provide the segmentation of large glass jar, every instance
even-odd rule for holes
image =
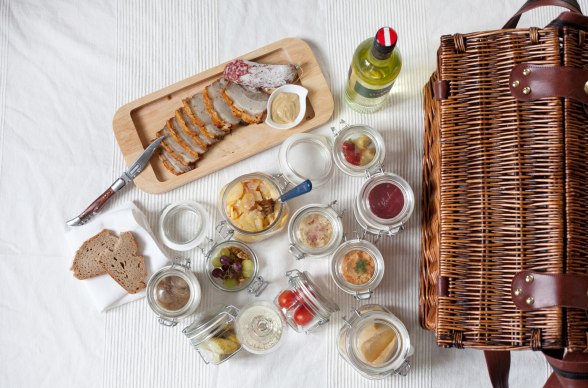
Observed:
[[[150,307],[159,318],[159,323],[165,326],[175,326],[178,321],[194,313],[200,302],[201,298],[201,289],[198,281],[190,266],[191,262],[190,259],[183,260],[175,259],[173,264],[162,268],[157,272],[152,275],[147,284],[147,300]]]
[[[263,240],[281,231],[286,226],[289,215],[288,204],[276,201],[285,191],[287,184],[276,177],[261,172],[257,172],[240,176],[224,186],[221,190],[219,198],[219,209],[226,222],[227,227],[233,231],[234,238],[243,242],[254,242]]]
[[[195,322],[183,329],[183,332],[200,355],[204,362],[207,364],[211,363],[217,365],[222,363],[232,357],[241,349],[241,345],[237,338],[234,326],[235,320],[240,310],[233,306],[225,306],[223,305],[218,308],[210,311],[198,317]]]
[[[352,309],[349,315],[343,318],[345,324],[340,330],[338,338],[338,346],[339,354],[362,375],[369,379],[381,379],[391,375],[399,375],[404,376],[410,371],[410,365],[407,359],[413,352],[408,332],[404,324],[386,308],[380,305],[368,304],[356,309]]]

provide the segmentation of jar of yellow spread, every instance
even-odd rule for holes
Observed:
[[[289,124],[294,122],[300,113],[300,99],[297,93],[282,92],[275,97],[271,105],[271,117],[274,122],[280,124]]]
[[[369,304],[353,310],[343,319],[345,324],[340,330],[338,340],[338,348],[340,355],[362,375],[369,379],[381,379],[391,375],[399,375],[404,376],[410,371],[410,364],[407,359],[413,352],[408,332],[403,322],[382,305]]]

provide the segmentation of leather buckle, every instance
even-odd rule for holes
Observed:
[[[558,274],[541,272],[525,271],[521,271],[515,275],[512,281],[511,292],[512,299],[515,305],[520,309],[524,311],[536,310],[553,307],[567,307],[588,309],[588,275],[572,274]]]

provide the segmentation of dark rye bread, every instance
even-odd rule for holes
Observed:
[[[104,230],[83,243],[76,253],[71,268],[75,277],[81,280],[90,278],[107,273],[99,263],[97,258],[100,253],[106,250],[112,250],[119,239],[118,237],[108,230]]]
[[[145,278],[147,274],[145,266],[144,257],[138,254],[138,246],[136,241],[131,232],[122,232],[118,241],[112,250],[105,250],[98,256],[98,260],[103,269],[120,285],[130,294],[136,293],[146,287]]]

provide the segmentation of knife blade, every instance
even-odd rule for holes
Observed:
[[[85,224],[87,222],[102,209],[108,200],[117,192],[134,180],[134,178],[140,174],[148,163],[150,159],[158,148],[163,140],[163,135],[152,142],[132,165],[116,180],[112,183],[110,187],[93,202],[78,216],[66,222],[67,226],[77,226]]]

